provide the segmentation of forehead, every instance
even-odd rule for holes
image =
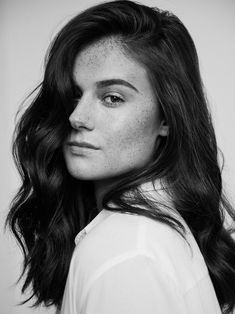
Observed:
[[[74,76],[76,80],[84,79],[84,75],[86,78],[95,79],[96,77],[100,79],[107,79],[112,78],[115,76],[119,78],[124,78],[134,80],[138,78],[147,79],[147,73],[146,69],[125,52],[124,48],[122,46],[121,42],[116,39],[111,38],[107,38],[98,41],[90,45],[81,51],[77,56],[75,61],[74,72]]]
[[[124,50],[121,44],[121,41],[117,39],[111,37],[109,38],[104,38],[100,40],[93,42],[95,43],[90,44],[81,51],[80,52],[77,57],[77,62],[86,60],[85,61],[91,64],[98,58],[103,59],[101,58],[106,59],[107,55],[107,53],[120,54],[118,55],[124,54]]]

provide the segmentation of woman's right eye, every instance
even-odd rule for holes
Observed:
[[[80,100],[82,96],[80,93],[76,93],[75,95],[74,93],[73,99],[75,104],[77,104]]]
[[[74,102],[78,102],[80,99],[82,95],[81,91],[77,86],[74,88],[73,95]]]
[[[81,97],[80,95],[76,95],[75,97],[74,95],[74,101],[79,101]]]

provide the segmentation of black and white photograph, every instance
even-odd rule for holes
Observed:
[[[1,135],[0,242],[1,247],[0,288],[0,314],[235,314],[235,33],[235,0],[229,0],[79,0],[1,0],[0,5],[1,37],[0,80]]]

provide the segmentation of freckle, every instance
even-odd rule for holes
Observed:
[[[79,53],[81,53],[81,59],[86,59],[87,64],[92,66],[92,65],[97,63],[97,57],[106,59],[107,55],[109,52],[114,50],[116,51],[121,49],[121,48],[120,44],[116,38],[108,38],[102,39],[90,45]]]

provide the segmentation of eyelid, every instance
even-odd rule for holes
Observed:
[[[123,100],[124,102],[124,97],[119,94],[120,93],[114,92],[108,92],[104,94],[104,98],[110,96],[118,97],[119,98]]]
[[[105,95],[104,94],[103,100],[106,105],[112,107],[116,105],[117,107],[121,102],[122,104],[125,100],[120,96],[113,93],[109,93]],[[109,102],[104,99],[108,97],[114,97],[118,98],[118,101],[110,102]]]
[[[81,98],[82,94],[82,92],[76,91],[75,91],[73,95],[74,98]]]
[[[120,103],[125,102],[125,101],[124,97],[117,92],[115,91],[107,91],[105,94],[101,95],[100,96],[102,101],[106,103],[106,104],[110,104],[110,108],[112,103],[114,105]],[[74,88],[73,98],[76,103],[78,103],[82,97],[83,95],[83,93],[80,88],[76,86],[75,90]],[[104,99],[108,97],[114,97],[118,98],[118,100],[113,102],[114,103],[106,101]]]
[[[80,98],[82,94],[82,91],[76,84],[73,88],[73,97],[76,98]]]

